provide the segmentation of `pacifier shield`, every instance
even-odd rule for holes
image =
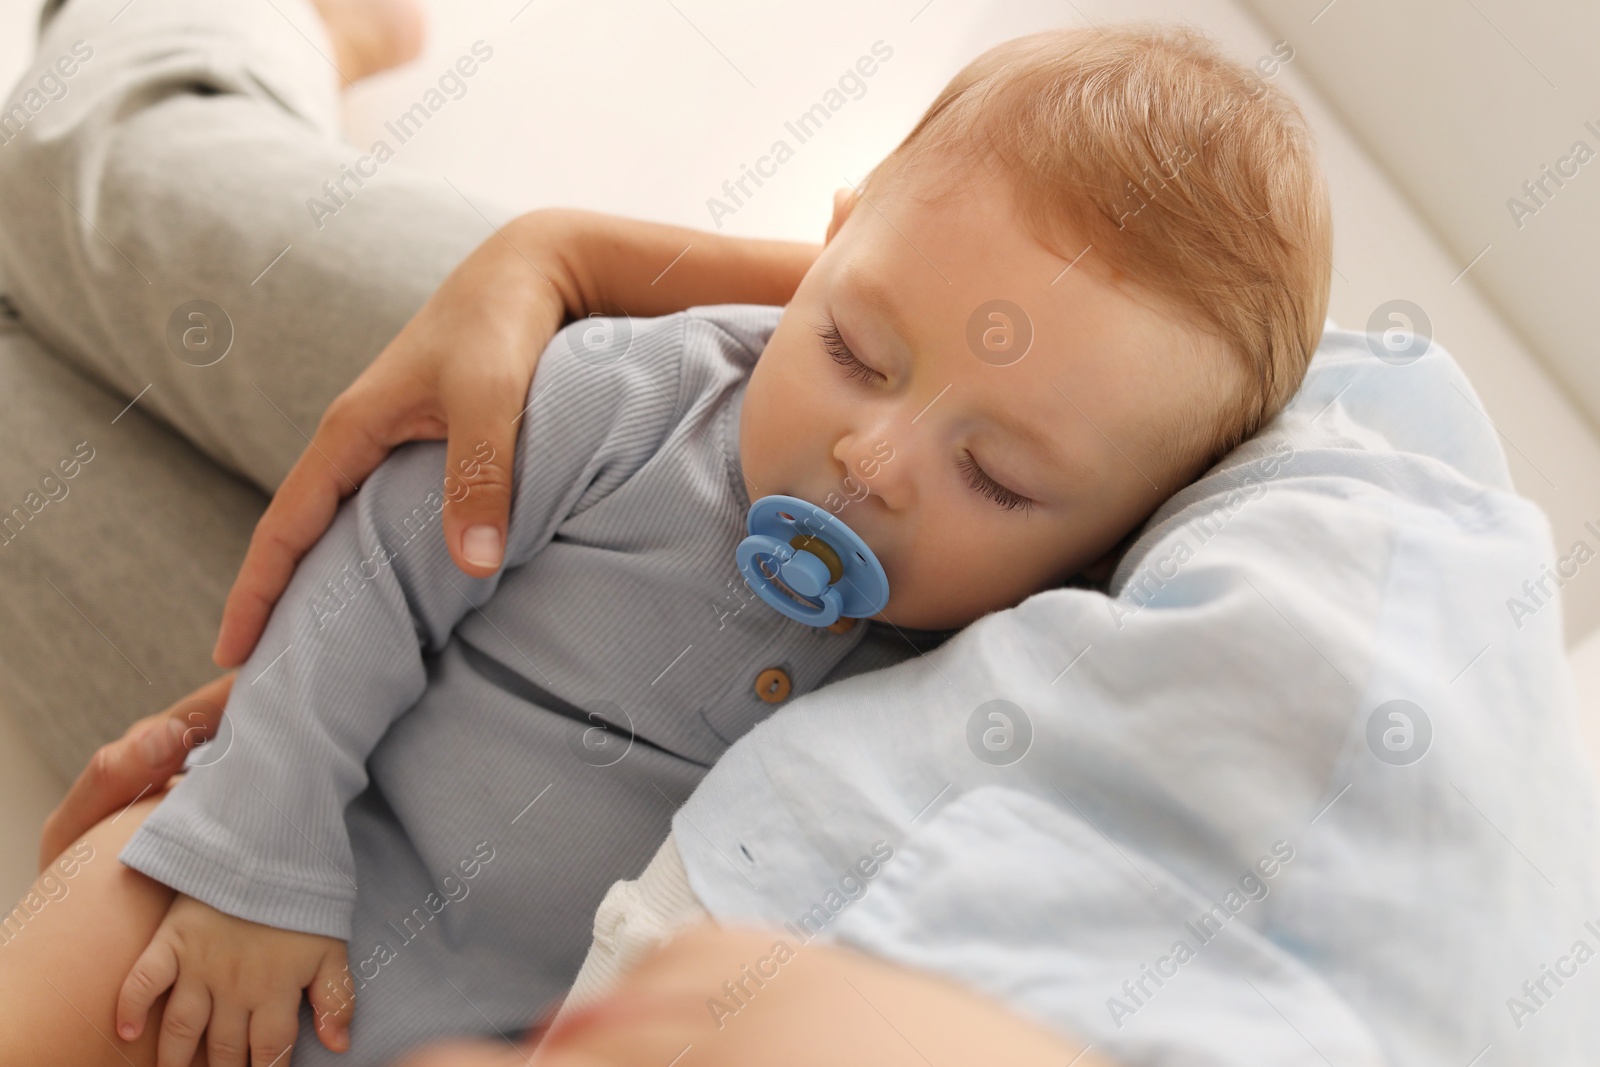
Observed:
[[[810,625],[824,627],[834,623],[840,616],[863,617],[877,614],[888,603],[888,582],[883,567],[863,540],[842,521],[824,509],[794,496],[770,495],[753,502],[747,517],[748,534],[735,553],[740,571],[761,598],[783,614]]]

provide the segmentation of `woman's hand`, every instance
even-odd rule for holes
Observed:
[[[229,915],[180,893],[124,982],[116,1006],[117,1031],[123,1042],[138,1039],[153,1002],[170,987],[157,1048],[160,1067],[189,1067],[204,1033],[210,1067],[289,1067],[289,1052],[297,1036],[301,990],[306,990],[316,1017],[316,1033],[330,1052],[345,1052],[354,1003],[338,991],[348,986],[345,943],[338,939],[276,928]]]
[[[162,788],[172,776],[182,771],[187,751],[214,736],[237,672],[231,671],[160,712],[137,721],[121,737],[98,748],[61,803],[45,821],[41,834],[40,871],[49,866],[62,852],[105,817]]]
[[[900,967],[853,950],[824,944],[803,945],[780,930],[724,928],[708,924],[681,933],[626,974],[610,996],[562,1021],[539,1042],[518,1050],[503,1043],[458,1043],[432,1048],[403,1061],[402,1067],[501,1067],[532,1062],[542,1067],[629,1067],[681,1062],[706,1067],[742,1067],[754,1063],[779,1067],[831,1067],[838,1064],[871,1064],[875,1067],[926,1067],[930,1063],[993,1063],[1024,1067],[1108,1067],[1106,1061],[981,995],[931,974]]]
[[[297,564],[332,521],[341,499],[354,491],[398,443],[414,439],[448,439],[446,469],[454,472],[486,441],[496,459],[479,467],[464,499],[447,501],[441,514],[446,542],[458,567],[476,578],[492,574],[500,567],[509,508],[517,421],[542,350],[561,325],[574,290],[544,215],[520,217],[461,262],[417,314],[325,412],[308,447],[283,481],[254,531],[244,565],[229,594],[212,659],[220,666],[237,666],[247,659]]]
[[[565,318],[598,313],[656,316],[707,303],[787,303],[821,246],[791,242],[749,240],[579,211],[548,210],[522,215],[486,241],[452,272],[437,292],[364,372],[328,407],[308,448],[285,479],[256,527],[245,561],[229,595],[213,658],[220,667],[240,666],[250,654],[299,560],[330,524],[341,499],[354,491],[396,444],[415,439],[447,439],[446,472],[457,472],[484,442],[496,458],[466,481],[470,491],[445,503],[442,519],[447,546],[459,570],[476,578],[499,570],[509,515],[516,433],[539,357]]]

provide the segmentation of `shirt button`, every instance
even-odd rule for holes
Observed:
[[[788,674],[781,668],[773,667],[762,671],[758,676],[755,685],[755,691],[762,700],[768,703],[778,703],[787,698],[792,688],[792,683]]]

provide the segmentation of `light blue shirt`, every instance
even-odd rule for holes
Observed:
[[[1595,781],[1582,752],[1554,582],[1530,602],[1523,583],[1544,579],[1553,559],[1549,524],[1536,506],[1513,492],[1497,436],[1457,364],[1438,346],[1407,366],[1378,360],[1360,333],[1328,330],[1301,391],[1279,419],[1158,510],[1114,574],[1110,590],[1054,589],[978,621],[938,649],[890,669],[832,684],[785,707],[728,750],[672,821],[693,888],[718,919],[774,922],[802,941],[820,934],[969,983],[1123,1064],[1591,1065],[1600,1060],[1600,881]]]

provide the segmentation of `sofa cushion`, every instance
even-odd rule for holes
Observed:
[[[224,601],[266,499],[258,490],[224,472],[171,429],[51,356],[8,315],[0,316],[0,589],[0,698],[50,767],[70,781],[99,744],[121,733],[131,721],[168,705],[222,672],[209,661]]]

